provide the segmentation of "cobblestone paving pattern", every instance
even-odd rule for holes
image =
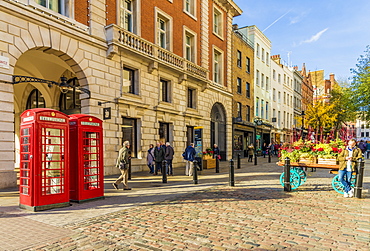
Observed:
[[[71,230],[76,234],[61,239],[55,242],[44,243],[29,250],[283,250],[370,250],[370,210],[369,199],[355,199],[343,198],[331,189],[329,185],[315,189],[290,193],[284,193],[280,187],[264,188],[241,181],[236,187],[219,186],[199,192],[184,195],[175,199],[128,209],[87,220],[79,223],[67,225],[66,228]]]

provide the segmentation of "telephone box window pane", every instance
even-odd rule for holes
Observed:
[[[28,169],[29,167],[29,162],[23,162],[22,165],[23,170],[24,169]]]
[[[23,160],[29,160],[29,154],[23,154],[22,157]]]
[[[29,128],[25,128],[23,129],[22,130],[22,131],[21,135],[24,136],[30,135],[29,132]]]
[[[21,140],[21,144],[29,144],[29,137],[22,137]]]
[[[21,150],[23,152],[29,152],[29,145],[22,145]]]
[[[29,177],[29,171],[22,170],[21,173],[22,177]]]

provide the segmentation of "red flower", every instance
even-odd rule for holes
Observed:
[[[301,148],[299,146],[295,146],[294,149],[299,150]]]
[[[323,151],[325,150],[322,148],[318,148],[317,151],[320,151],[318,152]]]
[[[337,151],[338,153],[339,149],[335,147],[332,147],[332,151],[336,153]]]

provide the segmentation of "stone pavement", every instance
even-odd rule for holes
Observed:
[[[257,166],[242,160],[242,169],[236,169],[236,187],[228,187],[228,163],[221,161],[221,173],[216,175],[214,169],[205,170],[199,175],[199,185],[192,185],[192,178],[181,175],[170,176],[166,184],[161,183],[161,176],[149,176],[145,173],[133,173],[130,183],[132,191],[117,191],[111,188],[111,184],[115,177],[106,177],[105,199],[81,204],[73,203],[71,207],[55,209],[41,212],[30,212],[18,209],[18,193],[13,190],[0,191],[0,250],[251,250],[369,250],[370,236],[370,163],[366,163],[363,199],[344,198],[330,187],[333,176],[327,170],[319,169],[315,172],[308,172],[307,182],[289,194],[283,191],[278,179],[283,168],[276,166],[274,158],[271,163],[267,163],[267,159],[259,158]],[[184,169],[175,169],[176,174],[184,173]]]

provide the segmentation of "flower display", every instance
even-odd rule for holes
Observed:
[[[280,161],[284,161],[285,158],[288,157],[290,158],[291,162],[297,162],[301,159],[308,159],[312,160],[317,158],[324,159],[332,159],[337,157],[338,155],[344,148],[345,143],[342,140],[339,139],[328,142],[330,143],[319,143],[315,144],[309,141],[304,141],[300,140],[295,142],[292,144],[287,143],[283,144],[280,157]]]
[[[203,155],[205,156],[209,155],[207,156],[213,156],[214,152],[214,150],[213,152],[211,148],[207,148],[205,152],[203,152]]]

